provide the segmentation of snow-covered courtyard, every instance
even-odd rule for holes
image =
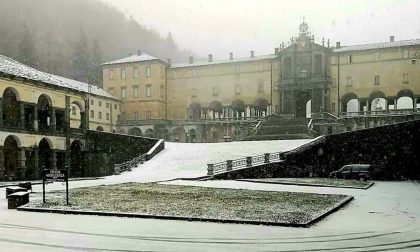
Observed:
[[[341,188],[332,188],[254,183],[242,181],[191,181],[179,180],[169,181],[177,178],[202,176],[207,174],[206,163],[215,162],[268,152],[286,151],[307,142],[309,140],[293,140],[289,141],[241,142],[211,144],[198,144],[166,143],[166,149],[151,160],[128,172],[95,180],[69,182],[71,188],[136,181],[137,182],[168,181],[164,183],[224,188],[239,188],[259,190],[323,193],[353,195],[355,200],[342,209],[309,228],[296,228],[180,221],[168,220],[139,219],[97,216],[86,216],[25,212],[7,209],[7,200],[3,198],[0,202],[0,244],[9,251],[39,251],[47,249],[54,251],[84,250],[131,251],[153,250],[166,251],[315,251],[384,251],[388,250],[415,251],[420,247],[420,223],[417,219],[420,215],[420,183],[408,181],[396,182],[385,182],[377,181],[373,187],[368,190]],[[62,183],[47,184],[47,190],[65,189]],[[37,184],[31,197],[41,197],[41,186]],[[0,194],[5,194],[5,189],[0,187]]]

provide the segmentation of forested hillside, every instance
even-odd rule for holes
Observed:
[[[90,83],[97,84],[101,82],[101,72],[99,64],[103,62],[127,56],[136,53],[138,49],[163,59],[170,58],[177,60],[185,61],[192,53],[180,50],[169,32],[166,38],[162,38],[157,32],[146,28],[132,19],[127,17],[116,9],[97,0],[0,0],[0,54],[7,56],[44,71]]]

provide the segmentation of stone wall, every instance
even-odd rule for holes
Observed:
[[[97,176],[110,175],[114,173],[114,164],[119,163],[123,163],[149,151],[159,140],[159,139],[121,134],[116,134],[94,131],[88,131],[86,135],[86,149],[85,154],[86,176]]]

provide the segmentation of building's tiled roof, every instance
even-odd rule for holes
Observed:
[[[365,50],[380,49],[387,48],[400,47],[418,45],[420,45],[420,39],[414,39],[410,40],[405,40],[390,42],[381,43],[367,44],[362,45],[346,46],[342,47],[338,49],[334,49],[334,52],[339,52],[360,51]]]
[[[116,99],[119,98],[114,97],[104,90],[96,86],[59,76],[43,72],[35,69],[0,54],[0,73],[2,73],[34,81],[71,89],[100,96]]]
[[[135,54],[137,55],[132,55],[124,58],[108,62],[106,62],[100,65],[106,65],[119,64],[128,63],[139,62],[155,60],[159,60],[163,62],[165,62],[164,61],[154,56],[153,56],[146,54],[140,54],[142,55]]]
[[[224,60],[213,60],[212,62],[206,61],[195,62],[191,64],[189,63],[175,63],[170,66],[170,68],[178,68],[196,66],[214,65],[217,64],[236,63],[253,61],[269,59],[272,59],[277,57],[278,56],[274,54],[270,54],[268,55],[264,55],[252,57],[237,58],[231,59],[233,60],[228,59]]]

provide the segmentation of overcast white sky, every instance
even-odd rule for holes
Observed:
[[[342,45],[349,45],[388,41],[390,35],[395,35],[397,40],[420,38],[420,0],[290,0],[286,1],[274,0],[101,0],[117,7],[128,16],[132,16],[141,24],[147,27],[152,28],[164,36],[170,31],[179,46],[202,56],[212,53],[214,57],[220,59],[228,57],[229,52],[234,52],[235,56],[248,56],[250,50],[254,50],[257,55],[271,53],[282,41],[287,42],[291,36],[296,36],[298,32],[298,27],[304,16],[315,38],[315,42],[321,43],[322,37],[329,38],[332,44],[340,40]]]

